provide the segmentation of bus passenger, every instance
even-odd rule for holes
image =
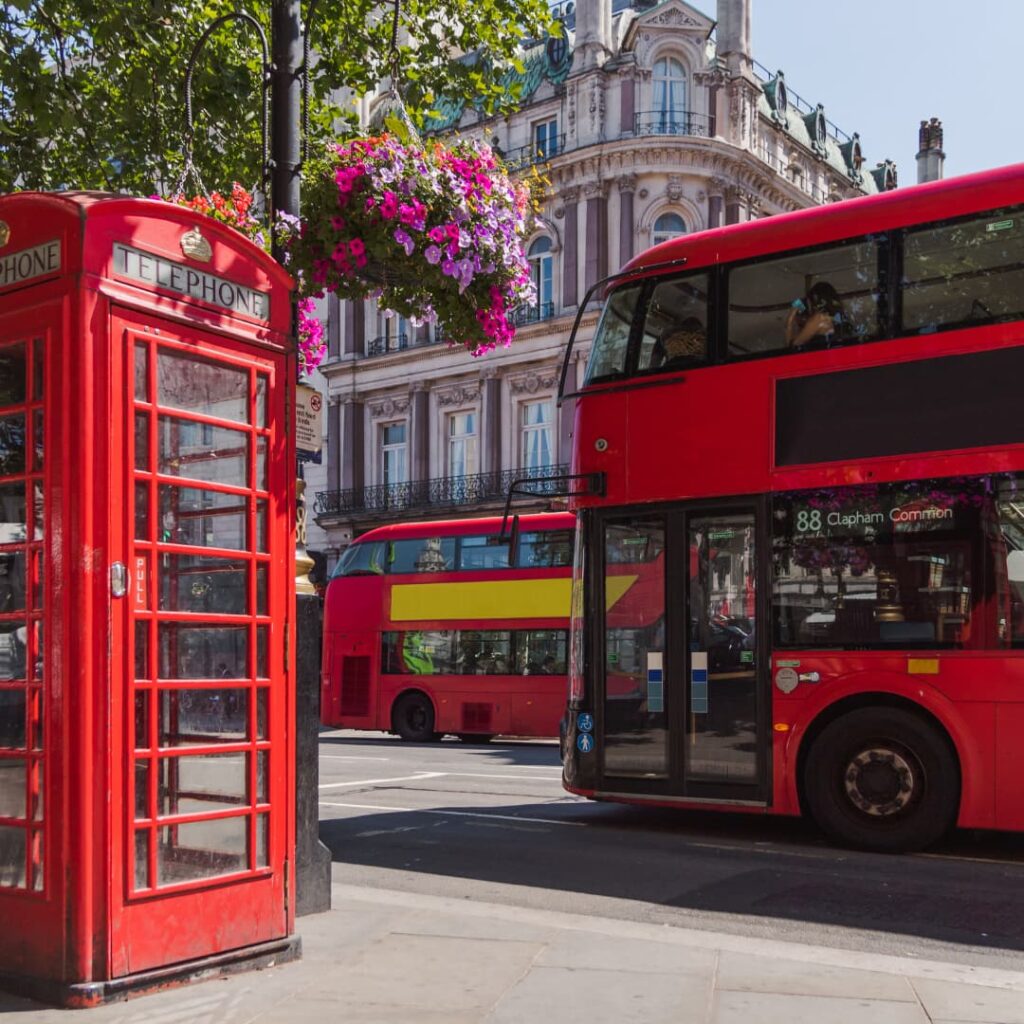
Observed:
[[[689,317],[680,324],[667,327],[657,343],[653,365],[665,365],[704,357],[706,353],[706,334],[704,326],[697,317]]]
[[[789,347],[798,348],[820,339],[829,343],[837,338],[842,339],[848,334],[849,322],[837,291],[831,284],[825,281],[818,281],[809,289],[805,298],[794,300],[786,321],[786,342]]]

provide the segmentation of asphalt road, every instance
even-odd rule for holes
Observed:
[[[1019,970],[1024,962],[1024,835],[956,832],[939,847],[924,854],[893,856],[858,853],[830,847],[810,823],[786,819],[647,809],[589,802],[562,791],[557,744],[543,741],[501,741],[471,747],[451,738],[436,744],[407,744],[385,734],[336,731],[320,734],[321,837],[333,853],[335,879],[351,884],[817,944],[825,946]]]

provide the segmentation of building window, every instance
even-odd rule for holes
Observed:
[[[528,470],[539,470],[548,468],[554,465],[554,408],[551,400],[525,402],[521,406],[522,425],[521,432],[522,443],[521,456],[521,468]]]
[[[478,471],[478,451],[477,416],[475,411],[451,414],[448,421],[448,455],[449,475],[456,477],[475,475]]]
[[[657,244],[686,234],[686,227],[682,217],[675,213],[665,213],[657,218],[653,227],[652,244]]]
[[[408,481],[406,430],[405,422],[384,424],[381,431],[382,451],[382,482],[386,485],[400,484]]]
[[[653,68],[654,108],[656,114],[659,130],[666,133],[672,133],[685,130],[681,127],[686,122],[686,73],[684,67],[678,60],[668,57],[656,61]]]
[[[537,319],[544,319],[553,315],[554,308],[553,295],[553,260],[551,240],[545,235],[534,241],[529,249],[528,256],[531,269],[531,276],[536,292],[534,310]]]
[[[559,153],[559,143],[557,131],[557,119],[551,119],[542,122],[536,123],[533,128],[534,154],[539,159],[550,159]]]

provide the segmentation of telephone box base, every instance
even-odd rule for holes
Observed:
[[[154,993],[165,989],[251,970],[260,970],[299,959],[302,953],[301,936],[294,935],[284,938],[107,981],[75,983],[63,983],[0,972],[0,990],[64,1008],[87,1008]]]

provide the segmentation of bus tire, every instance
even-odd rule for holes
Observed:
[[[495,734],[479,734],[459,733],[457,735],[460,741],[471,744],[485,744],[492,741]]]
[[[925,848],[941,838],[955,823],[960,798],[960,774],[956,756],[945,736],[922,717],[902,709],[889,707],[869,707],[851,711],[827,725],[812,743],[804,767],[804,793],[810,814],[825,833],[842,845],[879,852],[908,852]]]
[[[429,742],[438,738],[434,730],[435,722],[435,715],[432,703],[425,695],[418,693],[410,693],[404,695],[397,700],[393,708],[392,717],[393,729],[404,742]]]

